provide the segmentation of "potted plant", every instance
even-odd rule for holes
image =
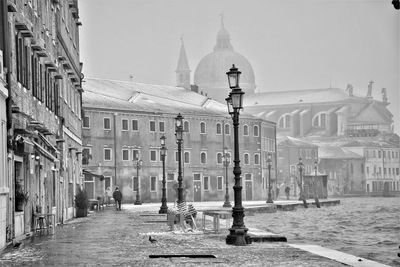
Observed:
[[[87,211],[89,204],[88,198],[86,190],[83,189],[83,191],[79,186],[78,189],[76,196],[75,194],[75,205],[77,209],[76,212],[76,217],[86,217],[87,215]]]
[[[24,207],[24,205],[28,202],[29,198],[29,195],[27,191],[24,191],[20,184],[20,183],[17,182],[15,185],[15,210],[18,211],[23,211]]]

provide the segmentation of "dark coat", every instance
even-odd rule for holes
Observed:
[[[113,198],[117,201],[121,201],[122,199],[122,195],[121,191],[117,190],[116,189],[113,193]]]

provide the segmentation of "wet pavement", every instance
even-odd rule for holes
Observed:
[[[205,233],[198,231],[191,233],[171,232],[166,223],[148,223],[148,221],[159,221],[166,220],[166,215],[146,216],[142,215],[158,213],[158,206],[141,206],[125,205],[122,211],[117,211],[110,207],[95,213],[91,213],[89,217],[74,219],[63,225],[57,226],[55,235],[37,235],[23,241],[19,248],[7,248],[0,255],[0,266],[104,266],[197,266],[202,265],[225,266],[343,266],[342,264],[289,246],[285,243],[255,243],[242,247],[226,245],[225,240],[228,230],[218,234]],[[213,255],[217,258],[152,258],[148,256],[156,254],[170,255],[183,254],[202,254]],[[158,241],[153,243],[149,242],[149,234]],[[197,226],[201,223],[198,215]],[[252,226],[246,224],[247,228]]]

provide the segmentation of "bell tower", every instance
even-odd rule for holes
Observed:
[[[184,44],[183,37],[181,37],[181,45],[179,57],[176,72],[176,82],[178,87],[182,87],[188,90],[190,90],[191,89],[190,84],[190,74],[191,70],[190,70],[186,53]]]

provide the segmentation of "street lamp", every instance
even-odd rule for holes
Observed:
[[[315,173],[313,181],[313,187],[314,195],[315,205],[316,203],[317,208],[320,208],[319,198],[318,197],[316,185],[317,176],[318,166],[318,162],[316,159],[314,162],[314,169]]]
[[[135,161],[134,162],[135,168],[136,166],[137,174],[137,188],[136,201],[135,199],[134,205],[142,205],[142,202],[140,198],[140,186],[139,171],[141,168],[143,164],[143,161],[139,159],[139,155],[137,155],[137,157]]]
[[[266,203],[273,203],[271,191],[271,171],[272,163],[271,154],[268,154],[267,162],[268,172],[268,197]]]
[[[244,217],[244,209],[242,205],[242,197],[241,174],[239,151],[239,134],[238,130],[239,126],[239,113],[243,106],[243,95],[244,93],[239,86],[239,80],[241,72],[233,65],[231,69],[226,73],[228,77],[229,87],[231,88],[231,92],[226,100],[229,114],[230,114],[233,120],[234,136],[234,166],[233,171],[235,183],[233,187],[234,191],[234,206],[232,209],[233,224],[229,230],[230,232],[226,239],[226,243],[234,245],[243,246],[251,243],[250,237],[247,234],[248,228],[245,227],[243,219]]]
[[[300,195],[299,200],[303,200],[303,177],[302,173],[304,168],[304,164],[302,163],[302,159],[303,158],[299,157],[299,163],[297,165],[300,175]]]
[[[223,154],[224,152],[223,157],[225,169],[225,180],[226,190],[225,197],[225,201],[223,205],[223,207],[232,207],[232,206],[229,200],[229,196],[228,181],[228,168],[230,161],[230,155],[227,151],[227,147],[224,147]]]
[[[161,145],[161,155],[163,175],[162,178],[162,186],[163,184],[162,191],[162,195],[161,202],[162,204],[159,211],[159,214],[166,214],[168,210],[167,204],[166,193],[166,184],[165,167],[165,163],[166,151],[167,151],[165,142],[166,138],[163,134],[160,139]]]
[[[181,150],[183,138],[183,116],[179,113],[177,117],[175,119],[175,133],[178,146],[178,200],[178,204],[179,204],[183,202],[183,196],[182,179],[183,181],[182,174],[182,154]]]

